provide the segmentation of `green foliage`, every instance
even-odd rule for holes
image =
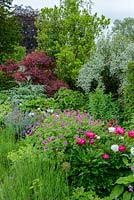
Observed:
[[[48,98],[38,97],[35,99],[30,99],[26,100],[20,105],[20,109],[24,111],[29,111],[34,110],[38,111],[36,110],[47,111],[48,109],[52,109],[54,110],[60,107],[58,106],[57,102],[52,98]]]
[[[98,196],[102,198],[110,194],[114,184],[117,179],[122,176],[127,176],[130,172],[130,166],[126,166],[123,160],[123,158],[129,157],[130,153],[130,149],[133,145],[133,140],[126,135],[122,138],[120,134],[109,133],[104,125],[104,122],[100,120],[98,121],[94,121],[90,119],[87,114],[78,112],[71,110],[73,111],[64,111],[64,113],[60,112],[55,113],[46,115],[43,122],[33,130],[33,135],[26,137],[27,143],[34,143],[37,149],[44,150],[45,154],[48,158],[57,158],[61,163],[61,165],[68,178],[70,188],[74,188],[81,187],[85,188],[85,191],[95,191]],[[112,144],[125,145],[126,149],[124,153],[119,152],[114,152],[111,148]],[[93,132],[96,137],[92,139],[92,145],[90,139],[85,136],[86,131]],[[84,138],[85,144],[81,145],[77,145],[78,138]],[[106,152],[109,156],[108,160],[103,159],[102,156]],[[84,197],[90,195],[88,192],[87,194],[83,194]],[[127,160],[130,162],[130,159]]]
[[[0,6],[6,8],[10,8],[13,0],[0,0]]]
[[[79,187],[75,189],[74,188],[73,194],[70,199],[71,200],[88,200],[86,199],[91,200],[102,200],[98,197],[97,197],[96,193],[91,191],[85,192],[83,187]]]
[[[38,122],[39,118],[37,114],[33,112],[31,113],[27,112],[29,111],[23,112],[20,110],[15,106],[16,107],[13,107],[11,111],[6,115],[8,116],[5,116],[4,122],[7,127],[9,126],[9,127],[11,126],[14,130],[14,136],[16,139],[17,140],[23,137],[25,137],[25,133],[29,130],[32,131],[31,128],[34,124]]]
[[[56,54],[57,63],[56,72],[57,75],[59,79],[64,80],[68,83],[69,83],[69,85],[73,87],[75,84],[78,72],[78,68],[79,70],[80,68],[83,63],[80,59],[81,58],[76,58],[75,52],[73,52],[72,48],[67,46],[66,44],[65,46],[61,47],[60,52]]]
[[[116,120],[118,115],[119,115],[119,104],[118,106],[117,101],[113,101],[112,96],[111,94],[104,94],[103,90],[101,89],[96,89],[95,92],[93,92],[89,93],[87,102],[86,103],[87,109],[86,109],[95,119],[108,120],[112,119]]]
[[[4,129],[0,127],[0,183],[2,183],[6,175],[7,175],[9,171],[9,167],[11,166],[11,162],[7,159],[8,154],[10,151],[17,150],[19,146],[19,145],[20,144],[15,142],[14,133],[14,129],[13,131],[12,127],[8,127],[4,128]],[[1,110],[0,108],[0,112],[1,114]]]
[[[124,92],[124,98],[125,106],[124,104],[125,116],[125,120],[128,125],[131,125],[131,119],[133,122],[134,108],[134,62],[130,62],[128,65],[127,73],[126,78],[127,81],[126,86]]]
[[[118,19],[114,21],[112,29],[114,35],[115,34],[125,36],[126,39],[131,41],[134,42],[134,18],[128,17],[129,18],[125,18],[122,20],[118,20]]]
[[[11,54],[5,53],[2,54],[1,52],[1,58],[3,64],[4,62],[5,64],[6,60],[11,60],[15,62],[17,62],[23,59],[24,55],[25,57],[26,49],[24,47],[20,46],[14,46],[12,50],[13,51],[9,53]]]
[[[133,190],[133,186],[132,186],[134,183],[134,178],[132,174],[130,175],[129,175],[125,177],[121,177],[118,179],[117,180],[115,183],[116,184],[114,188],[113,188],[109,197],[110,200],[112,200],[116,198],[118,198],[122,200],[132,200],[133,198],[133,192],[130,190],[129,192],[129,187],[132,187],[132,191]]]
[[[128,62],[133,60],[134,59],[133,54],[134,56],[134,46],[132,42],[128,42],[124,37],[118,36],[107,35],[100,38],[97,42],[96,52],[92,54],[91,58],[89,58],[89,60],[81,69],[79,73],[78,78],[77,85],[82,88],[85,92],[85,93],[89,93],[93,88],[99,87],[103,87],[107,93],[112,92],[112,94],[116,95],[122,95],[123,90],[126,82],[125,80]]]
[[[55,161],[57,160],[50,160],[45,158],[44,154],[40,154],[36,148],[31,144],[28,145],[23,147],[20,147],[18,151],[9,152],[8,157],[8,159],[12,161],[9,170],[9,174],[5,175],[5,176],[2,183],[1,182],[0,199],[2,200],[11,198],[12,199],[31,199],[38,200],[36,199],[44,200],[44,196],[46,200],[52,200],[56,199],[61,200],[66,199],[67,196],[68,198],[68,187],[63,173],[60,168],[60,165]]]
[[[134,113],[132,113],[131,116],[131,122],[129,124],[129,128],[132,130],[134,130]],[[126,122],[126,124],[129,123],[124,121],[124,126],[125,124]]]
[[[19,86],[6,91],[2,91],[7,94],[8,94],[9,98],[7,99],[13,103],[11,104],[17,104],[22,103],[26,100],[32,100],[37,98],[38,97],[43,97],[41,98],[45,97],[44,98],[46,97],[44,93],[44,85],[33,85],[29,83],[21,83],[23,84],[19,84]]]
[[[6,90],[10,89],[16,85],[12,77],[10,77],[6,75],[2,72],[0,70],[0,91],[5,90]]]
[[[8,95],[1,93],[0,94],[0,104],[2,104],[8,99]]]
[[[110,195],[110,200],[116,199],[123,193],[124,187],[120,185],[118,185],[114,187]]]
[[[1,7],[0,5],[0,23],[1,27],[0,36],[0,64],[4,62],[5,56],[6,55],[10,55],[14,49],[14,46],[18,45],[20,38],[20,28],[17,22],[16,21],[15,16],[14,18],[12,11],[11,13],[10,8],[11,0],[9,5],[8,0],[8,2],[4,1],[2,5]],[[7,2],[7,6],[6,4]]]
[[[5,103],[0,104],[0,127],[3,127],[5,124],[5,120],[8,114],[12,109],[10,103],[7,101],[3,102]]]
[[[90,56],[91,49],[94,47],[94,40],[96,36],[98,36],[101,31],[109,24],[109,20],[106,20],[104,16],[100,17],[101,18],[97,17],[97,14],[91,15],[87,7],[85,8],[81,6],[85,1],[75,0],[68,0],[64,1],[60,1],[60,7],[48,8],[43,8],[36,22],[37,32],[37,36],[38,48],[45,51],[48,55],[53,57],[57,59],[57,66],[56,73],[58,77],[65,81],[73,87],[76,80],[77,75],[81,66],[85,61],[88,56]]]
[[[56,102],[59,106],[59,107],[63,112],[66,109],[83,110],[82,109],[84,110],[84,102],[85,104],[84,96],[83,94],[77,91],[74,91],[70,89],[62,88],[60,89],[59,89],[57,93],[56,93],[54,97]]]

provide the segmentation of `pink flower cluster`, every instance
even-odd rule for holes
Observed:
[[[94,140],[96,137],[96,135],[92,132],[87,131],[85,134],[88,140],[88,143],[93,144],[94,144]],[[83,138],[79,138],[78,136],[76,137],[77,141],[76,144],[80,145],[84,145],[86,142],[87,141]]]
[[[116,126],[114,130],[114,133],[117,134],[124,135],[125,131],[122,127],[118,126]],[[128,133],[128,135],[130,138],[134,138],[134,130],[130,130]]]
[[[77,138],[77,140],[76,144],[80,145],[84,145],[86,142],[84,138]]]
[[[124,135],[125,131],[122,127],[118,126],[116,126],[114,132],[116,134]]]
[[[119,145],[118,147],[118,151],[123,152],[127,149],[126,148],[124,145]],[[105,153],[103,155],[102,153],[102,158],[105,160],[109,159],[109,154]]]

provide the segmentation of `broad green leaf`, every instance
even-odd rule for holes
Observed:
[[[115,183],[119,184],[123,184],[126,185],[130,183],[134,182],[134,177],[131,173],[131,175],[124,177],[120,177]]]
[[[127,191],[123,194],[123,200],[131,200],[131,193]]]
[[[116,185],[113,189],[110,195],[110,200],[112,200],[116,198],[122,194],[124,189],[124,186],[120,185]]]
[[[128,159],[125,157],[122,158],[124,164],[127,165],[128,165]]]

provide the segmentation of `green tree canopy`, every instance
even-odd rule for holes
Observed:
[[[0,7],[2,7],[7,8],[5,7],[10,8],[11,5],[13,0],[0,0]]]
[[[112,29],[114,34],[120,35],[119,34],[134,42],[134,18],[132,18],[128,17],[130,18],[125,18],[122,20],[118,20],[118,19],[114,21],[114,25]]]
[[[84,6],[87,1],[85,2],[82,0],[60,0],[60,7],[55,6],[54,8],[46,8],[42,9],[36,23],[37,29],[37,35],[38,49],[43,50],[50,56],[56,58],[57,64],[56,72],[59,79],[62,79],[72,86],[74,86],[79,70],[83,63],[85,62],[86,58],[90,56],[91,49],[93,48],[95,43],[95,39],[104,28],[109,24],[109,20],[106,20],[104,16],[100,17],[101,18],[97,17],[97,14],[92,15],[89,8]]]
[[[12,13],[10,8],[12,1],[8,0],[10,1],[1,0],[3,1],[0,1],[0,63],[4,62],[3,61],[3,56],[4,58],[5,54],[10,54],[13,50],[15,45],[17,45],[20,39],[20,28],[15,18]]]

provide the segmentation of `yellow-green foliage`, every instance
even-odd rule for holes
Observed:
[[[40,13],[39,17],[38,17],[36,22],[36,26],[38,30],[37,33],[37,37],[38,49],[43,50],[50,56],[55,57],[57,60],[56,74],[58,78],[63,80],[69,84],[73,88],[75,82],[80,68],[90,54],[92,47],[93,49],[95,44],[94,41],[95,37],[99,35],[103,29],[109,24],[109,20],[107,20],[104,16],[98,17],[97,14],[92,15],[87,8],[90,6],[90,1],[88,1],[89,5],[88,5],[83,8],[83,1],[79,0],[68,0],[64,1],[60,1],[60,7],[55,6],[54,8],[43,8]]]
[[[12,109],[10,104],[6,101],[5,103],[1,104],[0,105],[0,124],[2,124],[5,120],[5,118],[7,115],[11,110]]]
[[[36,155],[32,146],[33,145],[28,144],[28,145],[20,147],[19,150],[15,151],[13,151],[9,152],[7,158],[13,162],[13,163],[18,161],[23,160],[27,158],[29,158],[29,156],[32,158],[36,158]]]

